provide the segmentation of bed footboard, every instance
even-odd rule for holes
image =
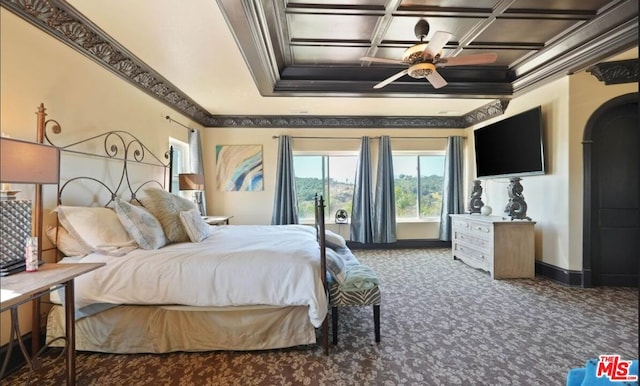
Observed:
[[[326,267],[326,247],[325,218],[324,214],[325,206],[323,196],[315,195],[315,222],[317,233],[318,242],[320,246],[321,270],[321,278],[325,292],[328,297],[328,287],[326,277],[327,272]],[[328,319],[326,316],[321,327],[322,344],[324,355],[328,355],[329,348],[328,327]]]

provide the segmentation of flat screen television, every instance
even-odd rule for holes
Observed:
[[[545,173],[544,146],[541,110],[541,106],[532,109],[484,127],[474,130],[475,148],[476,174],[478,179],[487,178],[539,175]]]

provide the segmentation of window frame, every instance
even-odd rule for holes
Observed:
[[[417,222],[423,222],[440,221],[440,215],[426,216],[421,216],[421,202],[420,198],[422,193],[421,174],[420,163],[420,157],[431,156],[439,156],[446,157],[446,150],[392,150],[392,157],[399,156],[414,156],[416,163],[417,186],[416,189],[416,217],[398,217],[396,213],[396,222],[400,223]],[[395,179],[395,169],[394,171],[394,181]],[[443,178],[444,176],[444,169],[443,171]]]
[[[440,221],[440,215],[426,216],[420,216],[421,205],[420,200],[422,187],[420,181],[420,157],[429,156],[435,156],[446,157],[446,149],[440,150],[396,150],[392,151],[392,157],[399,156],[415,156],[417,178],[416,213],[416,217],[399,217],[396,215],[396,223],[427,222]],[[322,177],[323,195],[325,199],[325,204],[327,208],[331,207],[331,199],[329,195],[330,172],[329,163],[329,158],[332,157],[346,156],[359,157],[359,150],[319,151],[294,151],[292,155],[294,158],[298,156],[311,156],[322,157]],[[325,219],[328,221],[332,219],[332,215],[329,211],[325,211]],[[300,217],[300,221],[304,222],[314,219],[311,217]],[[356,170],[354,170],[354,179],[355,175]],[[373,178],[377,177],[374,174]]]
[[[359,155],[359,151],[349,150],[345,150],[343,151],[294,151],[292,155],[294,159],[298,156],[308,156],[321,157],[322,167],[322,193],[325,203],[326,209],[331,208],[330,185],[330,173],[331,171],[329,157],[356,157],[356,160]],[[325,213],[325,221],[330,221],[334,216],[327,210]],[[314,221],[314,217],[300,217],[299,220],[303,222],[311,220]],[[354,186],[355,184],[355,174],[358,168],[354,169]]]
[[[173,157],[171,174],[170,178],[171,192],[175,194],[180,194],[179,185],[179,174],[188,173],[190,169],[190,148],[188,143],[182,141],[172,137],[169,137],[169,144],[170,148],[173,148],[173,152],[172,157]],[[173,161],[178,157],[178,163]]]

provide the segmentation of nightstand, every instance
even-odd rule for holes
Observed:
[[[229,225],[229,220],[234,216],[203,216],[203,219],[207,224],[212,225]]]
[[[0,313],[10,309],[11,315],[11,328],[9,346],[0,372],[4,372],[8,360],[11,354],[14,339],[23,339],[19,328],[18,315],[18,306],[31,301],[37,301],[41,297],[61,287],[65,287],[65,322],[66,342],[65,346],[66,358],[66,375],[67,385],[74,386],[76,379],[75,322],[74,278],[106,265],[102,263],[52,264],[48,263],[43,265],[36,272],[23,272],[10,276],[2,278],[0,289]],[[19,347],[29,366],[29,371],[34,371],[38,366],[19,340]],[[38,325],[31,328],[39,328]]]

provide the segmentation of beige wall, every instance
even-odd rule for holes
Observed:
[[[536,221],[536,259],[562,267],[566,267],[569,253],[567,249],[568,227],[568,144],[569,109],[568,78],[564,77],[522,96],[512,99],[506,111],[505,118],[520,113],[541,104],[544,128],[547,175],[522,177],[523,194],[528,205],[527,215]],[[483,201],[492,207],[494,215],[504,215],[504,209],[508,201],[507,187],[509,178],[494,178],[483,181]],[[472,180],[475,175],[475,163],[471,145],[469,155]],[[485,126],[498,120],[498,119],[479,125],[476,128]],[[473,135],[470,128],[469,136],[473,142]]]
[[[344,140],[328,139],[326,140],[293,138],[293,151],[359,151],[360,139],[352,139],[366,135],[372,137],[383,135],[391,135],[393,150],[444,150],[446,143],[446,137],[450,135],[464,135],[464,130],[429,130],[403,129],[366,129],[286,129],[208,128],[203,131],[203,146],[207,193],[207,203],[209,214],[232,215],[232,224],[271,224],[276,175],[278,140],[272,136],[287,135],[295,137],[349,137]],[[263,145],[264,190],[260,192],[219,192],[215,182],[216,174],[215,151],[216,145],[242,145],[240,144]],[[435,222],[398,223],[397,233],[398,239],[438,239],[439,223]],[[340,232],[344,237],[349,238],[349,227],[345,225],[328,224],[328,228]],[[373,140],[370,143],[372,154],[372,165],[377,165],[377,141]],[[443,137],[440,139],[430,139],[419,137]],[[402,139],[393,137],[416,137],[413,139]]]
[[[541,105],[544,127],[547,174],[539,176],[522,177],[523,194],[528,205],[527,215],[536,221],[536,259],[560,268],[575,270],[582,270],[583,157],[582,142],[585,125],[592,113],[605,102],[616,96],[631,92],[637,91],[637,84],[628,84],[607,86],[585,71],[557,80],[512,100],[507,109],[505,118]],[[492,207],[494,215],[504,215],[504,208],[508,201],[507,186],[509,182],[507,178],[483,180],[483,201]],[[474,178],[475,163],[473,159],[473,146],[467,147],[470,173],[469,185]],[[495,119],[469,129],[470,144],[473,142],[472,130],[499,120]]]
[[[0,7],[0,128],[5,135],[24,140],[36,140],[36,110],[40,103],[44,103],[48,114],[48,118],[57,120],[63,127],[60,144],[68,144],[72,140],[111,130],[123,130],[130,131],[157,153],[162,154],[168,149],[168,136],[187,141],[187,130],[164,119],[166,114],[192,127],[199,127],[194,122],[144,93],[48,35]],[[1,327],[0,346],[8,341],[9,322],[8,313],[2,313],[0,323]],[[46,213],[55,206],[55,187],[44,187]],[[22,306],[20,312],[23,331],[30,331],[30,307]],[[24,185],[13,187],[22,190],[19,198],[32,199],[33,187]],[[52,244],[45,242],[43,246],[48,249]],[[45,221],[51,221],[51,216],[47,216]],[[53,256],[49,255],[45,257],[50,260]]]
[[[570,107],[569,120],[569,155],[570,186],[569,195],[571,199],[568,203],[570,216],[569,221],[569,243],[570,255],[568,268],[578,270],[582,269],[582,261],[583,199],[583,188],[584,184],[583,173],[583,149],[582,142],[587,122],[594,112],[606,102],[618,96],[638,91],[638,85],[634,83],[611,85],[606,85],[587,72],[581,72],[570,77],[569,88]],[[637,59],[637,48],[634,55]]]
[[[166,121],[164,117],[168,115],[195,129],[199,125],[153,98],[0,7],[0,130],[14,138],[35,140],[35,110],[42,101],[47,108],[50,117],[61,123],[64,133],[64,142],[109,130],[129,130],[150,146],[155,153],[164,153],[170,136],[186,142],[186,129]],[[605,86],[590,75],[580,73],[552,83],[513,100],[507,110],[507,117],[542,104],[547,138],[548,175],[523,179],[524,194],[529,206],[528,214],[536,221],[536,259],[562,268],[581,269],[582,195],[582,134],[586,121],[594,110],[611,97],[636,90],[636,85]],[[470,138],[466,141],[467,167],[466,179],[469,183],[474,177],[472,130],[376,130],[252,129],[205,128],[203,132],[207,183],[207,203],[209,213],[233,215],[235,224],[270,224],[276,164],[277,141],[271,136],[283,134],[298,136],[375,136],[385,134],[396,136],[441,136],[466,134]],[[262,144],[264,153],[264,192],[217,192],[215,186],[215,148],[216,144]],[[399,238],[437,238],[437,223],[399,224],[398,232]],[[499,215],[507,201],[506,181],[493,180],[486,184],[487,202]],[[0,345],[8,341],[8,317],[2,314]],[[25,307],[21,308],[23,331],[29,331],[29,310]],[[54,190],[47,189],[45,209],[55,207]],[[324,145],[353,147],[358,141],[334,141]],[[28,186],[23,186],[22,198],[30,198],[33,190]]]

